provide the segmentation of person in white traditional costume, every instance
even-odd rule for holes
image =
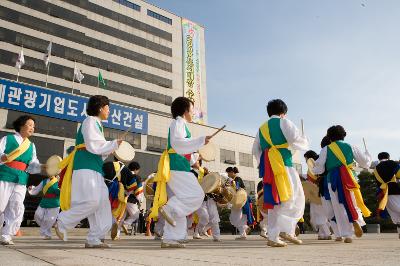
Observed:
[[[167,148],[162,155],[160,159],[159,166],[155,180],[157,184],[152,210],[151,208],[150,218],[157,219],[159,210],[166,220],[161,245],[162,248],[180,248],[185,246],[182,242],[187,242],[187,220],[186,216],[200,208],[204,198],[204,193],[195,176],[190,172],[191,168],[190,161],[195,161],[199,158],[192,158],[193,154],[209,141],[210,137],[203,136],[193,139],[187,124],[192,121],[193,111],[193,102],[187,98],[183,97],[178,97],[173,102],[171,106],[171,111],[173,119],[169,128]],[[167,185],[168,187],[168,197],[167,194]]]
[[[399,162],[394,161],[390,159],[390,155],[386,152],[382,152],[378,154],[379,163],[376,166],[374,170],[374,175],[378,182],[379,189],[380,193],[378,195],[379,200],[379,204],[377,213],[379,214],[386,209],[390,216],[392,221],[397,227],[397,231],[399,234],[399,240],[400,238],[400,175],[400,167]]]
[[[193,235],[193,239],[202,239],[202,236],[206,236],[209,237],[207,231],[210,227],[212,233],[213,241],[217,242],[221,242],[220,235],[220,229],[219,225],[220,219],[218,211],[217,204],[214,198],[214,194],[210,193],[205,195],[202,205],[196,212],[198,219],[198,223],[196,227]],[[207,168],[202,166],[202,160],[199,160],[192,165],[192,171],[197,178],[200,184],[201,184],[203,177],[209,173]]]
[[[46,241],[52,238],[52,234],[51,230],[56,220],[59,210],[60,203],[59,199],[60,191],[58,185],[58,180],[56,176],[52,176],[42,181],[38,186],[31,186],[27,189],[30,195],[37,195],[41,192],[44,194],[37,209],[34,216],[35,221],[40,227],[40,232],[41,236],[43,236]]]
[[[1,230],[1,245],[13,245],[12,236],[16,234],[19,229],[23,219],[24,209],[24,200],[26,192],[26,185],[30,174],[40,173],[42,167],[37,158],[35,145],[28,139],[33,135],[35,127],[35,120],[32,116],[24,115],[16,119],[13,123],[13,127],[16,133],[5,136],[0,140],[0,217],[4,217],[5,226]]]
[[[317,232],[318,234],[318,240],[332,240],[330,229],[330,224],[329,222],[322,204],[322,200],[319,202],[310,202],[310,222]],[[312,171],[312,169],[308,169],[305,182],[307,182],[316,189],[319,189],[319,184],[320,180]],[[308,166],[310,162],[315,162],[318,158],[318,154],[312,150],[308,150],[304,155],[304,156]],[[321,198],[318,194],[318,198],[321,199]]]
[[[308,150],[308,142],[303,133],[298,130],[294,123],[286,118],[288,108],[284,102],[279,99],[268,101],[267,110],[270,119],[261,126],[257,133],[253,146],[253,153],[259,165],[259,176],[263,179],[264,189],[264,207],[268,209],[268,245],[274,247],[283,247],[287,245],[280,237],[295,244],[303,243],[295,235],[295,230],[298,220],[303,216],[305,204],[304,192],[301,183],[300,178],[296,170],[293,166],[292,155],[293,150]]]
[[[352,168],[355,161],[361,168],[368,168],[371,163],[371,157],[366,149],[364,153],[356,147],[344,142],[346,132],[343,127],[339,125],[331,126],[327,131],[327,136],[331,143],[322,149],[313,169],[314,174],[318,175],[326,172],[323,185],[324,189],[322,195],[326,201],[324,207],[328,219],[335,221],[337,228],[334,232],[339,242],[344,238],[344,243],[352,243],[352,237],[353,233],[358,237],[362,236],[363,232],[361,228],[365,223],[362,216],[369,217],[371,213],[365,205],[362,198],[359,185],[356,180]]]
[[[103,172],[102,168],[104,159],[110,154],[117,149],[121,142],[121,140],[106,141],[103,132],[102,120],[107,120],[110,112],[109,104],[109,100],[106,96],[96,95],[89,98],[87,106],[87,113],[88,117],[83,121],[77,133],[75,147],[74,151],[60,163],[62,171],[60,182],[61,183],[60,206],[62,210],[58,217],[55,227],[58,237],[63,240],[67,240],[67,230],[74,228],[81,220],[88,218],[90,227],[85,245],[86,248],[107,248],[109,245],[101,241],[112,226],[112,216],[110,202],[108,196],[108,189],[104,181]]]

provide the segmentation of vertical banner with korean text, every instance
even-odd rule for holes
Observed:
[[[43,88],[3,79],[0,79],[0,108],[10,109],[18,111],[40,115],[78,122],[82,122],[87,115],[86,109],[88,98]],[[143,134],[147,134],[148,128],[148,113],[140,110],[112,103],[110,105],[110,114],[108,120],[103,122],[105,127],[121,130],[126,130],[130,128],[132,132]]]
[[[201,51],[200,46],[201,40],[200,35],[202,32],[200,26],[186,19],[182,19],[183,49],[183,80],[184,96],[190,98],[194,103],[194,114],[193,121],[197,123],[203,124],[204,122],[205,111],[202,105],[202,97],[201,74],[202,65],[201,58]]]

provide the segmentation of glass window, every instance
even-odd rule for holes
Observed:
[[[132,145],[135,149],[141,149],[141,134],[131,132],[128,134],[126,134],[122,140],[126,141]],[[104,128],[104,137],[108,140],[120,139],[121,137],[125,132],[120,130],[108,128]]]
[[[165,138],[154,136],[148,135],[147,138],[147,150],[151,151],[160,152],[164,151],[167,145],[167,139]]]
[[[71,121],[53,118],[39,115],[31,114],[36,120],[35,125],[35,132],[45,134],[74,139],[76,137],[77,127],[77,123]],[[13,128],[12,124],[19,116],[27,114],[19,111],[8,110],[7,120],[6,124],[6,128],[12,129]]]
[[[230,150],[222,149],[220,151],[220,159],[221,163],[232,164],[236,164],[235,156],[235,152]]]
[[[241,153],[240,151],[239,156],[239,163],[241,166],[252,167],[253,167],[253,156],[251,154]]]

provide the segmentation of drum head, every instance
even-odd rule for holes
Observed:
[[[201,186],[204,192],[206,193],[210,193],[215,191],[221,184],[221,176],[218,174],[220,173],[213,172],[203,177],[203,179],[201,183]]]
[[[155,192],[153,188],[154,178],[154,176],[153,176],[149,178],[145,181],[145,191],[144,189],[145,197],[148,199],[152,199],[154,196]]]
[[[62,158],[60,156],[56,155],[52,155],[51,158],[50,156],[46,162],[46,172],[48,176],[55,176],[59,174],[61,170],[60,168],[59,170],[59,164],[62,160]]]
[[[202,160],[206,161],[207,162],[214,161],[216,156],[216,146],[212,143],[210,142],[206,145],[205,145],[198,150],[200,151],[198,151],[201,156]]]
[[[321,199],[319,196],[319,188],[314,184],[308,181],[302,181],[303,189],[304,190],[305,200],[311,203],[320,204],[318,205],[322,204]]]
[[[135,150],[128,142],[124,141],[123,140],[117,150],[114,151],[114,156],[120,161],[124,162],[128,162],[132,161],[135,155]]]
[[[244,189],[240,188],[235,194],[231,202],[232,204],[232,208],[239,209],[241,209],[245,204],[247,200],[247,193]]]

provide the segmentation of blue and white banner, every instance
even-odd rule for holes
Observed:
[[[82,122],[86,116],[86,107],[88,98],[60,92],[30,85],[22,84],[18,82],[0,79],[0,108],[11,109],[23,112],[51,117],[78,122]],[[148,116],[147,112],[110,103],[110,113],[108,121],[103,121],[103,126],[121,130],[126,130],[131,128],[131,132],[143,134],[147,134],[148,130]]]

